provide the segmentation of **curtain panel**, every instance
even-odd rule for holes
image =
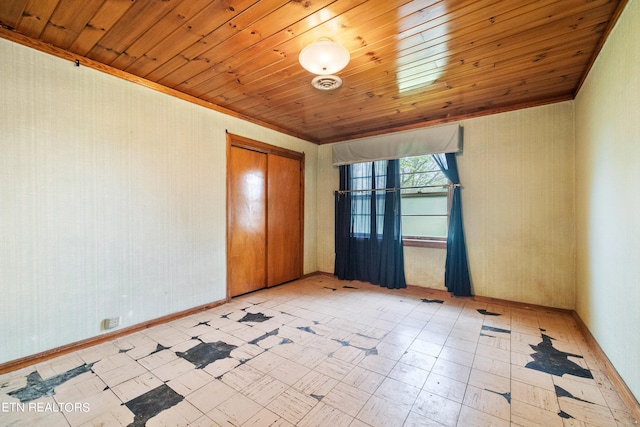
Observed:
[[[454,153],[447,153],[443,155],[433,155],[434,159],[437,163],[447,178],[454,185],[449,222],[447,241],[447,251],[445,263],[445,287],[456,296],[472,296],[465,237],[463,225],[460,181],[457,166],[456,158]]]
[[[397,188],[400,184],[399,160],[391,160],[340,166],[340,191],[335,193],[335,213],[336,217],[335,240],[335,249],[336,255],[334,273],[340,280],[361,280],[389,288],[405,288],[404,261],[402,242],[400,192]]]

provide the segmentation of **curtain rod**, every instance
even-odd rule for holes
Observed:
[[[411,189],[436,188],[445,188],[449,189],[453,187],[461,187],[461,184],[446,184],[442,185],[429,185],[423,186],[403,187],[387,188],[365,189],[343,190],[338,190],[334,192],[341,194],[356,192],[365,192],[384,191],[388,191],[390,192],[398,190]]]

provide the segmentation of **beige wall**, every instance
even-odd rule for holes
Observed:
[[[640,12],[640,1],[630,1],[596,61],[576,99],[576,166],[577,268],[577,311],[596,339],[636,397],[640,399],[640,265]]]
[[[335,258],[334,247],[334,227],[335,223],[334,218],[335,213],[334,208],[334,191],[339,188],[339,180],[338,169],[332,166],[332,153],[330,144],[318,146],[318,173],[317,188],[316,192],[318,200],[317,222],[318,226],[318,267],[319,271],[330,273],[334,273],[334,262]]]
[[[573,102],[566,102],[489,116],[464,121],[464,149],[458,160],[462,184],[463,210],[470,268],[474,293],[478,295],[554,307],[573,309],[575,302],[574,171]]]
[[[317,146],[168,96],[73,63],[0,39],[0,219],[0,363],[101,334],[100,320],[121,315],[123,327],[226,298],[225,222],[226,131],[306,153],[305,224],[304,273],[316,271],[316,196]]]
[[[574,176],[573,103],[567,102],[467,120],[460,123],[464,128],[464,149],[458,160],[462,185],[463,213],[474,294],[561,308],[573,308],[575,296],[574,223]],[[319,268],[327,272],[333,272],[333,217],[327,211],[333,204],[332,193],[338,187],[337,168],[331,167],[331,145],[319,149],[319,204],[328,209],[318,218]],[[409,248],[405,249],[405,269],[408,284],[443,289],[445,249]]]

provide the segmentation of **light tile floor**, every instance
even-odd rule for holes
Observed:
[[[628,426],[637,425],[569,314],[555,310],[529,309],[505,303],[485,303],[419,288],[388,290],[367,283],[339,281],[329,276],[316,276],[233,299],[231,303],[64,356],[0,376],[0,426],[294,426],[578,426]]]

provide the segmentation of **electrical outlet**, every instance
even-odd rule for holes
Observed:
[[[104,319],[101,323],[101,329],[104,330],[112,329],[119,326],[121,321],[121,317],[115,317],[111,318],[108,318]]]

